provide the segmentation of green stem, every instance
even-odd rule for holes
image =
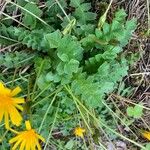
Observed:
[[[60,103],[59,104],[57,108],[53,122],[51,129],[47,138],[47,140],[45,146],[44,145],[44,150],[46,150],[48,144],[51,137],[52,132],[55,124],[56,122],[58,112]]]
[[[113,0],[111,0],[106,11],[105,12],[106,16],[112,4]]]
[[[12,81],[11,87],[13,88],[14,84],[14,82],[18,69],[19,68],[15,68],[15,69]]]
[[[71,21],[67,14],[63,8],[58,0],[55,0],[58,5],[66,17],[69,22]]]
[[[29,75],[34,75],[34,73],[30,74],[28,74],[24,76],[24,78],[27,77],[31,76]],[[16,79],[15,78],[14,82],[21,80],[22,78],[21,77]],[[8,82],[4,84],[7,85],[13,82],[11,81]]]
[[[37,83],[37,81],[40,75],[44,64],[44,59],[41,64],[36,78],[33,89],[33,93],[31,97],[31,101],[34,97],[34,93],[36,89]]]
[[[0,35],[0,38],[2,38],[12,42],[19,43],[19,41],[13,39]]]
[[[44,116],[40,126],[38,130],[38,133],[40,133],[43,125],[45,121],[49,111],[56,98],[57,94],[58,93],[56,93],[53,98],[50,104],[49,103],[49,107],[48,107],[46,112]]]
[[[3,135],[2,135],[0,139],[0,144],[2,142],[9,130],[6,130]]]
[[[55,94],[56,93],[60,92],[62,89],[62,87],[59,88],[54,91],[49,95],[45,97],[39,101],[38,101],[34,104],[30,107],[33,108],[39,104],[44,101],[48,98]]]
[[[86,119],[83,114],[77,102],[76,103],[76,99],[73,98],[75,104],[80,113],[81,117],[83,118],[84,122],[91,133],[92,135],[93,133],[86,120]],[[64,87],[70,95],[71,92],[72,93],[67,87],[68,86],[64,86]]]
[[[49,85],[47,85],[35,98],[31,101],[33,102],[46,91],[51,85],[50,83]]]

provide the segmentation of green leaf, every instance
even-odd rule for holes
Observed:
[[[109,43],[108,44],[108,45],[103,46],[103,49],[109,49],[106,47],[115,46],[119,46],[121,51],[122,47],[126,46],[126,45],[131,37],[132,36],[132,32],[135,30],[136,26],[136,20],[134,19],[130,20],[125,22],[126,14],[124,10],[122,8],[115,13],[115,18],[113,19],[111,24],[107,24],[109,23],[105,22],[102,29],[97,29],[95,33],[98,39],[103,40]],[[108,52],[109,51],[105,52],[108,53]],[[99,47],[101,48],[100,45]],[[98,46],[97,47],[98,49]]]
[[[69,140],[65,146],[65,148],[69,150],[73,149],[74,143],[75,143],[74,140]]]
[[[92,46],[93,48],[95,44],[95,39],[96,39],[95,35],[91,34],[90,34],[81,40],[82,46],[86,48],[86,51],[91,50]]]
[[[26,9],[34,14],[39,17],[42,15],[42,11],[40,10],[36,4],[32,3],[27,3],[24,8],[25,9]],[[26,12],[25,12],[26,14],[28,13]]]
[[[68,62],[69,60],[68,56],[66,54],[62,54],[60,57],[58,53],[58,57],[64,62]]]
[[[134,108],[133,107],[128,107],[127,110],[128,117],[129,116],[131,117],[134,116]]]
[[[23,23],[27,26],[31,27],[32,29],[35,28],[37,22],[36,18],[27,12],[23,11],[24,15],[23,19]],[[32,3],[28,3],[24,6],[24,10],[25,9],[29,11],[38,17],[41,17],[42,13],[42,12],[38,7],[36,4]]]
[[[63,75],[64,73],[64,63],[60,62],[57,67],[56,69],[59,75]]]
[[[45,3],[48,8],[49,8],[51,13],[54,14],[55,13],[61,13],[62,11],[60,7],[58,5],[55,0],[47,0],[47,2]],[[63,0],[59,0],[59,2],[63,9],[64,7],[64,10],[67,6],[67,2]],[[50,15],[51,15],[51,14],[50,13]],[[56,15],[57,14],[55,14],[55,15]]]
[[[80,43],[75,39],[73,39],[73,37],[69,35],[64,36],[61,40],[60,40],[57,51],[58,51],[57,53],[58,57],[62,59],[62,56],[64,56],[64,54],[67,55],[66,58],[67,56],[70,61],[72,59],[77,60],[81,60],[82,58],[83,52],[83,48],[82,48]]]
[[[127,16],[127,15],[124,9],[122,9],[118,10],[115,14],[115,20],[116,20],[120,22],[124,21],[126,16]]]
[[[40,75],[40,76],[37,80],[37,84],[40,89],[42,90],[47,87],[50,83],[46,81],[45,75],[44,74]]]
[[[28,15],[26,14],[23,18],[23,22],[26,26],[30,26],[31,28],[35,28],[36,26],[36,18],[32,17],[34,16]]]
[[[141,106],[137,105],[133,106],[135,107],[129,107],[127,108],[127,112],[128,116],[132,117],[136,119],[140,118],[143,114],[143,108],[141,104]]]
[[[143,108],[141,104],[141,106],[137,105],[134,107],[134,118],[138,118],[137,119],[141,117],[143,114]]]
[[[62,36],[60,31],[58,30],[49,34],[47,34],[46,33],[45,38],[48,42],[50,48],[57,48],[59,44],[59,43],[61,40],[61,36]]]
[[[56,71],[57,71],[59,75],[64,76],[62,77],[63,83],[69,82],[72,77],[72,73],[76,73],[78,70],[79,65],[79,61],[82,59],[83,51],[83,50],[79,42],[71,36],[69,35],[65,35],[60,41],[57,50],[57,55],[59,59],[58,60],[59,63],[56,67]],[[67,80],[68,78],[68,82]]]
[[[58,74],[54,74],[51,72],[49,72],[48,74],[47,72],[46,79],[47,82],[54,81],[54,83],[56,83],[60,81],[61,79],[59,75]]]
[[[134,31],[137,25],[137,19],[133,18],[135,19],[133,19],[126,21],[126,22],[125,26],[128,31],[132,30],[130,31],[132,31],[133,29]]]
[[[135,30],[136,26],[136,21],[137,23],[136,19],[132,19],[132,20],[127,21],[125,25],[125,29],[124,32],[121,33],[125,33],[120,36],[118,36],[118,40],[119,40],[121,45],[124,46],[127,44],[132,35],[132,32]]]
[[[51,73],[53,72],[48,72],[50,73],[47,73],[45,78],[47,82],[53,81],[54,77],[55,76]]]
[[[79,35],[83,35],[88,36],[90,34],[94,33],[95,28],[95,24],[94,26],[91,22],[90,24],[86,24],[79,26],[81,27],[76,29]]]
[[[71,59],[68,64],[65,64],[64,68],[64,72],[67,74],[77,73],[79,65],[79,61]]]
[[[110,25],[108,23],[104,23],[103,28],[103,32],[104,34],[108,34],[110,31]]]
[[[75,7],[75,10],[73,14],[79,22],[79,23],[83,24],[87,24],[87,22],[92,21],[94,21],[96,17],[96,14],[94,13],[89,11],[91,8],[91,4],[89,3],[84,3],[84,1],[82,0],[71,0],[70,5],[71,7]]]
[[[27,2],[24,0],[17,0],[17,4],[21,6],[25,6]]]
[[[149,150],[150,150],[150,143],[147,143],[146,145],[146,149]]]
[[[81,97],[81,98],[88,107],[95,108],[101,105],[102,96],[104,96],[100,94],[98,83],[94,83],[92,77],[90,77],[86,79],[84,75],[85,74],[82,74],[78,76],[77,79],[72,82],[71,87],[71,88],[76,95],[80,95]]]

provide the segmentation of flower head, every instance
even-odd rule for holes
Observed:
[[[25,122],[26,128],[26,130],[21,132],[19,132],[19,133],[16,137],[12,138],[9,142],[11,144],[15,143],[12,149],[12,150],[16,150],[18,147],[19,145],[20,147],[20,149],[18,150],[25,150],[23,149],[28,150],[41,150],[41,147],[39,141],[40,140],[44,142],[45,141],[43,137],[37,134],[35,130],[31,128],[30,122],[28,121]]]
[[[143,136],[143,137],[149,140],[150,142],[150,131],[143,131],[141,132]]]
[[[85,129],[80,127],[76,127],[74,131],[74,133],[75,135],[80,137],[83,138],[83,134],[85,131]]]
[[[22,118],[18,110],[22,111],[23,109],[23,107],[19,104],[23,104],[24,103],[24,99],[22,98],[17,98],[13,96],[16,96],[21,90],[21,88],[19,87],[14,88],[16,89],[11,90],[7,88],[0,82],[0,123],[4,117],[5,127],[8,128],[9,128],[9,119],[14,125],[19,126],[22,120]]]

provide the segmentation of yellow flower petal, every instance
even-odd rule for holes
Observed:
[[[9,110],[10,118],[13,124],[17,126],[19,126],[21,124],[22,118],[22,117],[18,111],[17,111],[15,107],[11,107]]]
[[[41,136],[37,134],[37,137],[43,142],[45,142],[45,139]]]
[[[31,150],[35,150],[36,149],[36,145],[31,144],[33,143],[37,143],[35,142],[39,140],[33,139],[32,140],[30,144]]]
[[[16,150],[18,146],[21,142],[21,140],[18,140],[14,145],[12,149],[12,150]]]
[[[25,103],[25,102],[24,98],[12,98],[13,102],[17,104],[21,104]]]
[[[3,83],[1,81],[0,83],[0,89],[3,89],[4,87]]]
[[[5,112],[4,117],[5,121],[5,125],[6,129],[9,129],[9,119],[8,112]]]
[[[150,142],[150,131],[142,131],[142,133],[143,137],[149,140]]]
[[[31,125],[29,121],[25,121],[26,128],[27,130],[31,130]]]
[[[24,100],[23,98],[16,98],[12,97],[14,96],[20,92],[22,90],[18,87],[17,87],[13,90],[11,90],[5,87],[3,83],[1,81],[0,84],[0,123],[4,117],[5,126],[8,130],[9,126],[9,125],[10,120],[12,124],[19,126],[21,122],[22,118],[22,116],[20,114],[19,110],[22,111],[23,111],[23,107],[20,105],[26,102]]]
[[[3,94],[8,95],[10,95],[11,90],[7,88],[6,89],[4,85],[1,81],[0,84],[0,95],[5,95]]]
[[[18,150],[24,150],[26,142],[25,144],[25,141],[23,141],[20,146],[20,149]]]
[[[9,142],[10,144],[14,144],[13,148],[15,148],[14,150],[18,149],[21,150],[37,150],[35,149],[41,150],[41,147],[39,142],[40,140],[44,141],[44,138],[36,133],[34,129],[32,129],[29,121],[27,121],[25,122],[26,128],[26,130],[19,133],[16,137],[12,138]],[[19,147],[20,145],[20,149]]]
[[[37,142],[37,146],[38,150],[41,150],[41,146],[40,146],[39,142]]]
[[[25,150],[30,150],[30,143],[29,145],[30,140],[27,144],[26,142],[26,146]]]
[[[0,110],[0,122],[2,121],[4,114],[4,112],[1,108]]]
[[[19,86],[17,87],[11,91],[11,95],[12,97],[17,95],[17,94],[21,92],[21,88]]]
[[[10,140],[9,141],[10,145],[11,144],[15,142],[19,139],[19,136],[17,136],[15,137]]]
[[[83,133],[85,132],[85,129],[80,127],[76,127],[74,131],[74,133],[75,135],[80,137],[83,138],[84,137]]]
[[[17,104],[14,106],[19,109],[17,110],[23,111],[23,107]]]

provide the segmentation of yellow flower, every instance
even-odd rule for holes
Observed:
[[[85,129],[80,127],[76,127],[74,131],[74,133],[75,135],[80,137],[83,138],[83,134],[85,131]]]
[[[143,131],[141,132],[143,136],[143,137],[149,140],[150,142],[150,131]]]
[[[19,147],[17,146],[20,146],[19,150],[41,150],[41,147],[39,141],[40,140],[44,142],[45,141],[43,137],[37,134],[35,130],[31,128],[30,122],[28,121],[25,122],[26,128],[26,130],[18,133],[18,135],[10,140],[9,142],[10,144],[15,143],[12,149],[13,150],[15,150]]]
[[[24,103],[24,99],[22,98],[17,98],[13,97],[15,96],[21,91],[20,87],[16,87],[15,89],[11,90],[5,87],[4,86],[0,81],[0,123],[4,117],[5,126],[8,130],[9,126],[9,119],[14,125],[19,126],[22,120],[22,118],[18,110],[22,111],[23,109],[23,107],[19,105]]]

